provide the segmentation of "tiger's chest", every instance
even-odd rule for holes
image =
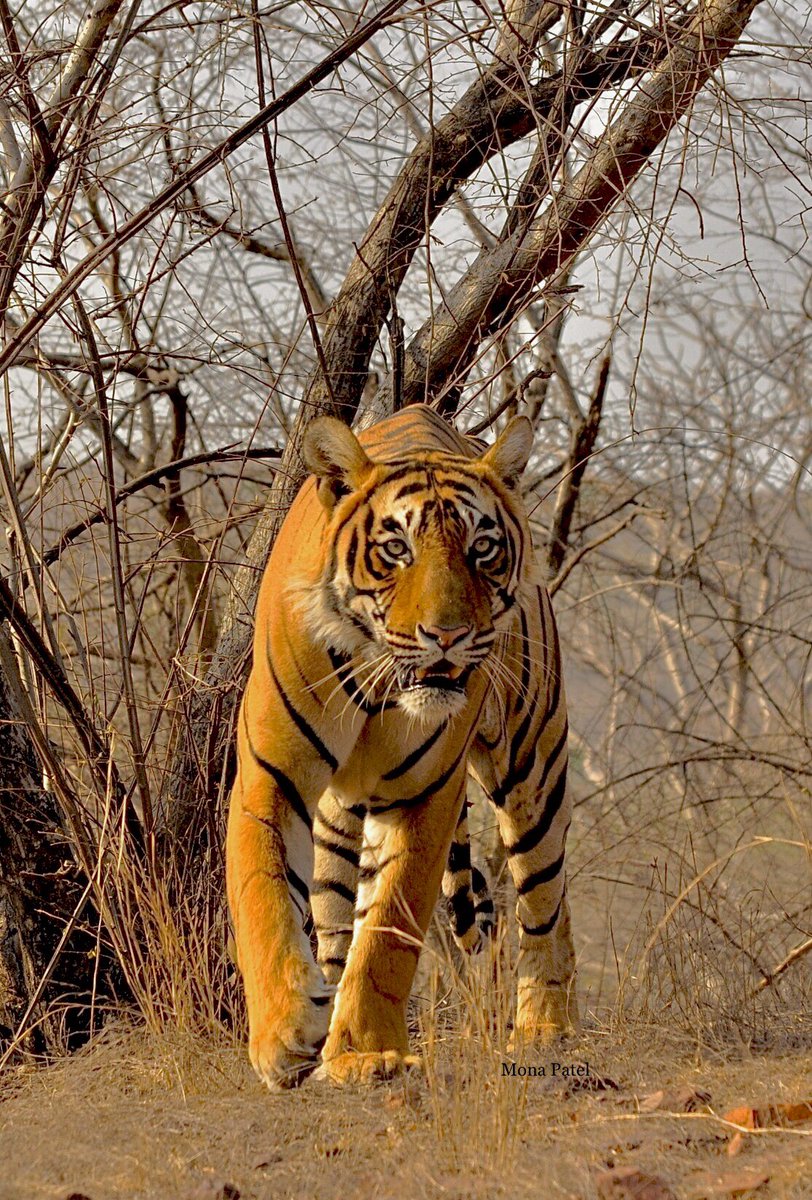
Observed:
[[[471,705],[471,710],[449,721],[429,726],[417,726],[397,710],[388,710],[367,722],[346,762],[339,767],[331,782],[331,789],[347,807],[362,803],[373,813],[418,804],[444,785],[458,769],[464,769],[464,760],[478,715],[478,706]]]

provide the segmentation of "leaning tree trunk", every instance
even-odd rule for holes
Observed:
[[[22,1052],[60,1053],[81,1041],[91,1030],[106,954],[98,947],[95,931],[85,925],[87,890],[63,830],[55,797],[43,785],[42,769],[14,698],[20,680],[11,680],[0,661],[0,1058]],[[5,630],[0,626],[0,637],[6,639]]]

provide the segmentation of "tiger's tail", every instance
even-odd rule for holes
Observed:
[[[492,936],[495,926],[495,907],[485,875],[477,866],[472,865],[467,813],[470,802],[466,801],[463,806],[450,849],[447,866],[443,876],[442,886],[453,937],[462,950],[469,954],[478,953],[486,941]]]

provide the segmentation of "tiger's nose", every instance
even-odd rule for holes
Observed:
[[[471,630],[471,625],[463,625],[453,628],[448,628],[437,626],[430,626],[426,627],[418,623],[416,628],[418,635],[422,635],[426,638],[436,642],[442,650],[446,651],[467,636]]]

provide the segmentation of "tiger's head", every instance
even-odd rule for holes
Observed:
[[[451,717],[464,710],[471,673],[485,666],[499,632],[509,624],[523,584],[529,579],[529,534],[516,487],[532,450],[532,428],[527,418],[515,417],[492,447],[475,459],[438,451],[421,451],[393,462],[372,462],[349,427],[329,416],[311,423],[304,442],[305,463],[317,480],[318,493],[327,515],[321,578],[306,602],[311,630],[319,640],[364,666],[355,679],[368,694],[389,695],[408,714],[425,722]]]

